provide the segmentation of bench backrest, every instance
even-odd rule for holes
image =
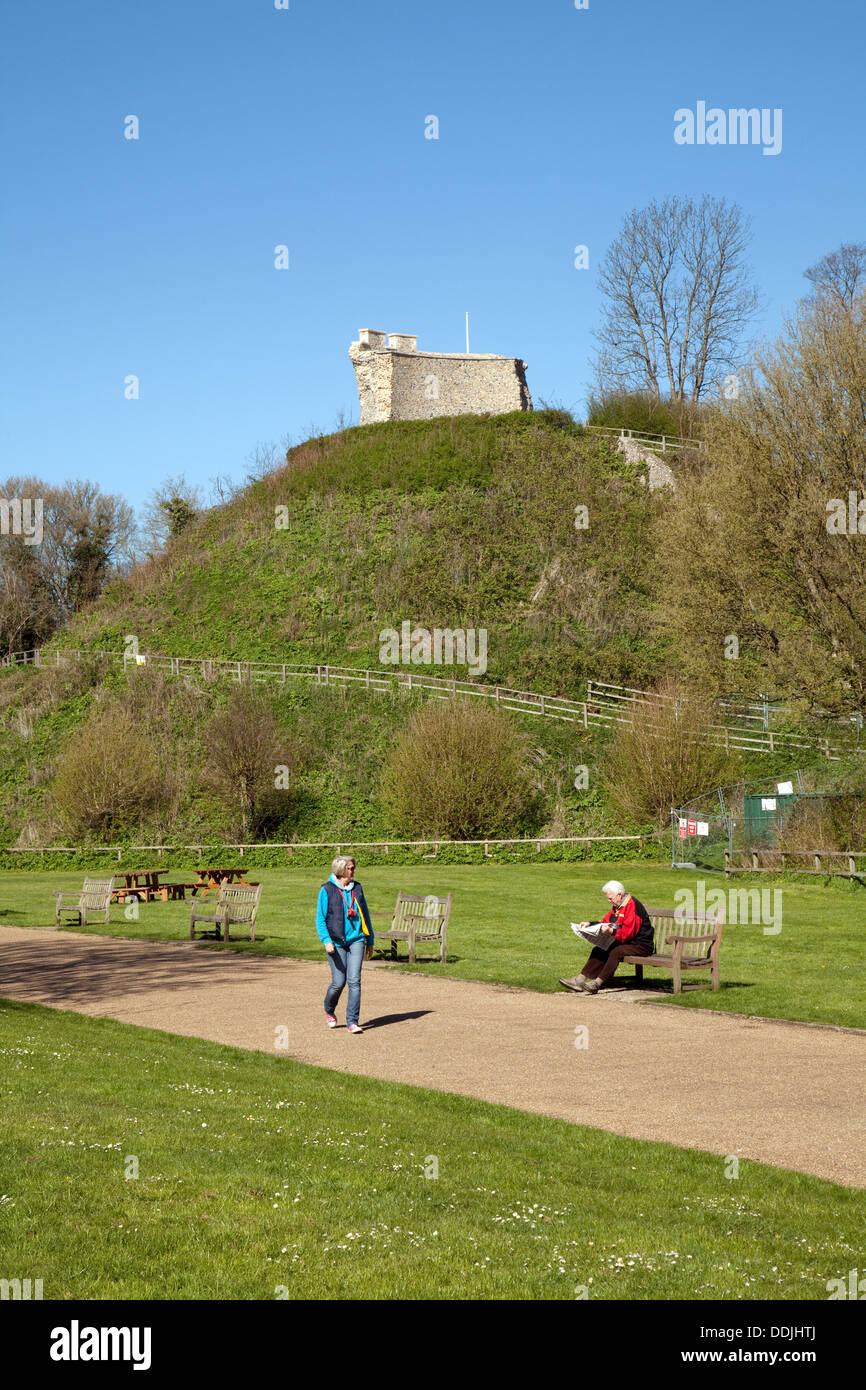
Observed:
[[[106,879],[99,879],[85,878],[78,905],[83,909],[93,911],[104,911],[110,901],[114,885],[114,877]]]
[[[407,931],[412,928],[416,937],[439,938],[447,928],[452,904],[453,895],[449,894],[445,897],[438,897],[434,895],[413,895],[405,893],[401,890],[398,895],[395,907],[393,926],[395,930]]]
[[[683,913],[681,909],[658,909],[646,907],[654,928],[654,954],[670,954],[673,948],[666,944],[666,938],[672,935],[687,937],[704,937],[714,932],[721,941],[724,918],[721,913],[710,912],[703,916]],[[681,953],[685,958],[708,955],[713,943],[697,940],[695,943],[686,942]]]
[[[230,921],[234,923],[255,922],[263,885],[249,886],[222,882],[219,889],[218,908],[227,906]]]

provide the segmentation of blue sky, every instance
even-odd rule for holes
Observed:
[[[596,0],[578,12],[572,0],[290,0],[289,10],[275,10],[274,0],[92,0],[84,6],[54,2],[6,7],[2,64],[2,402],[0,475],[34,473],[50,481],[86,476],[137,504],[169,474],[205,485],[218,472],[241,478],[256,445],[333,428],[338,410],[359,415],[348,346],[361,326],[417,334],[424,350],[464,350],[464,312],[471,311],[472,350],[521,356],[532,394],[583,411],[599,312],[596,268],[629,210],[670,194],[725,196],[752,218],[750,263],[766,304],[758,329],[770,337],[807,287],[802,270],[843,241],[866,240],[862,59],[866,26],[861,0],[731,0],[725,5]],[[783,109],[782,153],[766,157],[759,146],[679,146],[673,139],[675,109],[708,105]],[[589,246],[590,270],[574,269],[575,245]],[[290,269],[274,269],[274,247],[289,246]],[[140,139],[124,139],[126,116],[139,117]],[[140,399],[124,399],[124,380],[139,377]],[[439,139],[425,139],[425,117],[438,117]]]

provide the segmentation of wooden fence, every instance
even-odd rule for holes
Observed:
[[[508,711],[577,723],[585,728],[601,724],[632,724],[635,708],[657,705],[665,697],[649,692],[605,682],[588,681],[585,700],[549,695],[401,669],[363,669],[319,664],[237,661],[223,659],[60,649],[45,653],[38,648],[30,652],[13,652],[1,659],[0,666],[32,665],[43,669],[91,660],[127,667],[145,666],[178,676],[194,675],[209,683],[224,676],[239,684],[272,681],[283,685],[296,678],[332,688],[379,693],[398,691],[430,695],[442,699],[484,699]],[[706,741],[733,751],[770,752],[819,748],[829,760],[838,760],[846,750],[826,738],[812,739],[770,729],[766,705],[716,701],[722,713],[727,707],[738,722],[713,722],[706,726]]]
[[[649,449],[664,453],[673,450],[705,450],[706,446],[704,442],[699,440],[689,440],[682,437],[671,436],[617,427],[606,427],[588,424],[583,427],[589,431],[602,433],[619,438],[628,438]]]
[[[484,845],[484,853],[489,854],[491,846],[534,845],[539,854],[542,846],[558,844],[580,844],[589,845],[599,842],[637,841],[639,850],[643,849],[645,836],[636,834],[621,835],[525,838],[521,839],[496,839],[452,840],[441,837],[415,841],[389,841],[359,842],[348,838],[338,842],[266,842],[239,844],[220,842],[215,844],[169,845],[50,846],[8,847],[2,852],[23,854],[70,853],[116,853],[117,860],[121,861],[123,855],[139,851],[159,854],[195,851],[200,859],[206,854],[236,850],[242,858],[245,851],[284,849],[291,855],[294,850],[307,849],[335,850],[335,856],[341,854],[346,846],[354,851],[362,849],[384,849],[387,854],[391,848],[431,848],[434,856],[441,847]]]
[[[786,871],[812,875],[858,878],[866,876],[866,869],[860,870],[855,862],[866,857],[866,852],[818,850],[796,851],[774,849],[761,851],[725,851],[725,876],[740,873],[777,873]]]

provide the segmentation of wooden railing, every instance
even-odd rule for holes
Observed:
[[[440,699],[472,698],[485,699],[506,710],[582,724],[584,728],[601,724],[633,724],[633,712],[637,706],[651,707],[665,701],[675,705],[675,698],[605,682],[588,681],[586,700],[549,695],[402,669],[364,669],[318,664],[241,661],[211,658],[167,656],[149,653],[136,656],[125,653],[58,648],[45,654],[38,648],[32,651],[8,653],[0,662],[0,666],[31,665],[42,668],[90,660],[131,668],[139,664],[176,675],[195,674],[207,682],[223,675],[238,683],[274,681],[283,685],[298,678],[329,687],[378,693],[397,691],[432,695]],[[768,728],[763,705],[745,706],[737,716],[747,727],[720,721],[706,725],[706,742],[735,751],[770,752],[819,748],[829,760],[837,760],[846,750],[824,738],[813,739]],[[733,706],[717,700],[720,711]]]
[[[587,424],[583,427],[588,431],[605,433],[620,438],[628,438],[652,450],[660,449],[662,453],[672,450],[703,450],[707,447],[702,440],[691,440],[680,437],[616,427],[607,427]]]
[[[740,873],[775,873],[787,871],[812,875],[858,878],[866,875],[866,869],[860,870],[855,862],[866,857],[866,851],[805,850],[799,851],[775,849],[725,852],[725,875]],[[803,867],[795,861],[805,861],[811,867]]]
[[[206,854],[236,850],[242,858],[246,850],[263,850],[286,849],[291,854],[294,850],[307,849],[333,850],[340,855],[345,847],[353,850],[368,849],[384,849],[387,854],[391,848],[427,848],[436,853],[444,846],[484,846],[484,853],[488,854],[491,846],[534,845],[539,854],[543,845],[562,844],[584,844],[588,846],[596,842],[637,841],[639,850],[643,850],[644,836],[639,834],[560,837],[534,837],[519,839],[492,839],[453,840],[443,837],[412,841],[387,841],[361,842],[347,837],[339,842],[264,842],[240,844],[221,842],[212,844],[168,845],[32,846],[10,846],[0,852],[25,854],[68,853],[115,853],[119,862],[124,854],[143,852],[162,854],[195,851],[199,859]]]
[[[582,701],[451,678],[442,678],[410,670],[361,669],[319,664],[237,661],[209,658],[173,657],[147,653],[137,657],[114,652],[57,649],[45,657],[38,648],[34,652],[10,653],[0,664],[6,666],[21,664],[44,668],[94,659],[126,668],[141,665],[178,675],[196,674],[206,681],[225,675],[237,683],[274,681],[282,685],[293,679],[302,679],[333,688],[362,688],[368,692],[381,693],[391,690],[433,694],[442,699],[462,697],[487,699],[503,709],[587,725],[586,704]]]

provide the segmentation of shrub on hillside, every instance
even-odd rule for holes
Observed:
[[[70,739],[59,761],[52,787],[54,805],[65,830],[71,835],[92,836],[103,839],[138,825],[140,821],[170,798],[171,793],[158,751],[130,710],[117,701],[95,714],[81,730]]]
[[[227,706],[209,722],[203,740],[206,759],[202,779],[233,817],[233,830],[246,843],[250,836],[264,835],[283,818],[288,804],[286,792],[291,790],[288,779],[299,761],[296,749],[280,732],[272,708],[264,696],[256,690],[239,689],[232,696]]]
[[[506,714],[480,705],[436,701],[415,713],[386,762],[382,782],[382,799],[396,826],[408,836],[468,839],[509,834],[530,813],[534,800],[525,742]]]
[[[587,423],[605,427],[688,438],[700,437],[700,409],[691,402],[664,400],[647,391],[623,392],[613,390],[589,397]]]
[[[637,825],[654,822],[659,834],[669,824],[671,807],[681,807],[686,801],[733,779],[731,757],[724,749],[707,741],[708,725],[720,722],[718,710],[708,701],[682,691],[671,681],[664,682],[654,697],[628,710],[633,723],[618,725],[604,759],[604,774],[612,802]]]

